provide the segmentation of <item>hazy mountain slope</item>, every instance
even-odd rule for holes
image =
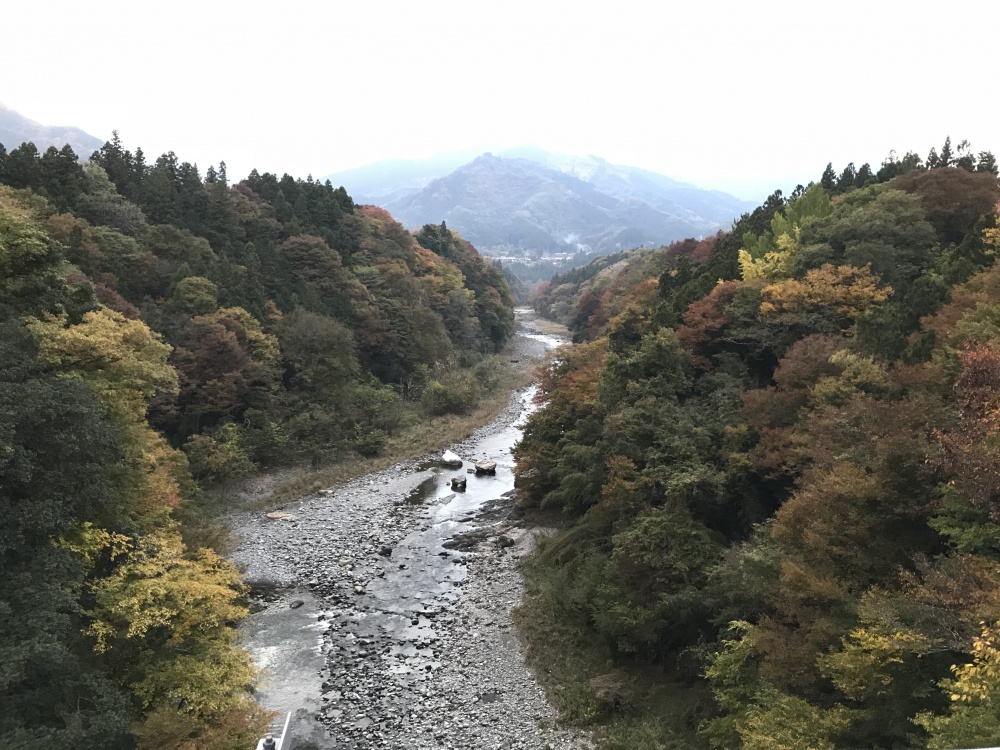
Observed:
[[[417,193],[388,203],[386,207],[407,226],[445,221],[478,247],[487,250],[515,249],[574,252],[584,250],[603,252],[650,243],[659,245],[674,239],[710,233],[729,223],[736,213],[725,220],[706,218],[680,206],[673,210],[659,209],[622,189],[618,197],[572,174],[526,159],[512,159],[485,154],[448,175],[433,181]]]
[[[335,187],[343,186],[358,204],[370,203],[381,205],[418,192],[432,180],[446,175],[458,167],[470,161],[482,152],[478,148],[436,155],[427,159],[411,160],[394,159],[375,162],[371,164],[326,175],[320,181],[330,180]]]
[[[638,200],[666,213],[689,217],[693,222],[703,218],[727,226],[734,219],[756,206],[753,202],[744,201],[721,191],[709,190],[654,172],[634,167],[612,164],[595,155],[575,156],[556,153],[531,145],[503,151],[500,156],[529,159],[574,176],[589,183],[599,190],[621,200]]]
[[[77,127],[59,126],[45,126],[29,119],[0,103],[0,141],[9,152],[25,142],[33,142],[41,153],[51,146],[58,148],[68,144],[81,160],[86,160],[94,150],[100,149],[104,141],[87,133]]]

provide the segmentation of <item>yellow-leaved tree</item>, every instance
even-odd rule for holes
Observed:
[[[978,747],[995,743],[1000,733],[1000,623],[987,624],[983,622],[979,636],[973,640],[970,663],[952,666],[954,678],[941,682],[941,687],[950,695],[952,702],[949,712],[943,715],[923,714],[917,717],[916,723],[925,728],[930,735],[928,750],[950,750],[957,747]]]
[[[893,293],[891,288],[880,286],[879,279],[868,265],[858,268],[848,265],[836,266],[825,264],[819,268],[808,271],[802,280],[793,279],[764,287],[761,292],[760,315],[765,319],[787,314],[819,313],[833,311],[840,316],[852,320],[873,304],[883,302]]]
[[[71,324],[66,314],[38,319],[29,319],[28,326],[39,338],[39,358],[68,376],[83,378],[89,382],[110,409],[120,412],[127,409],[134,418],[144,419],[146,411],[144,400],[160,392],[177,392],[177,373],[166,362],[172,348],[141,321],[128,319],[119,313],[104,307],[84,314],[81,323]]]
[[[86,584],[91,603],[86,631],[109,671],[141,705],[140,718],[133,730],[141,750],[233,750],[250,746],[266,725],[269,716],[249,698],[255,674],[248,654],[237,647],[234,624],[248,614],[240,600],[245,591],[236,567],[210,549],[187,549],[170,511],[179,505],[190,480],[185,459],[146,422],[147,400],[160,392],[177,392],[177,375],[167,361],[171,348],[144,324],[102,307],[74,322],[65,314],[26,320],[38,343],[38,358],[64,378],[83,380],[94,390],[112,424],[120,431],[122,459],[112,478],[127,489],[119,518],[128,518],[130,528],[115,532],[86,522],[59,543],[80,556],[91,572]]]

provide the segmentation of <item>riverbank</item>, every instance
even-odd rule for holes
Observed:
[[[517,561],[530,550],[533,535],[513,521],[513,461],[509,450],[520,434],[517,422],[532,408],[533,388],[514,393],[496,419],[450,447],[468,462],[484,457],[497,462],[497,475],[482,477],[440,467],[433,456],[402,462],[283,505],[286,520],[271,520],[259,511],[233,514],[228,523],[241,541],[234,555],[255,591],[254,613],[244,626],[245,642],[258,664],[272,675],[259,694],[268,709],[297,712],[293,733],[300,748],[550,748],[564,750],[590,747],[585,732],[557,728],[555,712],[524,662],[510,612],[524,595]],[[530,329],[519,337],[520,356],[538,358],[552,342]],[[466,493],[450,492],[451,476],[468,478]]]

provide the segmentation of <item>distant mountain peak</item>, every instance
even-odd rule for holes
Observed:
[[[82,161],[88,159],[91,153],[103,145],[104,141],[87,133],[80,128],[69,126],[46,126],[28,118],[11,108],[0,103],[0,143],[9,151],[18,148],[23,142],[32,142],[42,152],[52,145],[59,149],[68,144]]]
[[[446,175],[434,179],[418,191],[392,200],[386,206],[395,217],[411,228],[444,220],[481,250],[493,254],[607,253],[638,246],[657,246],[688,237],[701,237],[726,227],[748,207],[735,198],[697,188],[651,172],[612,165],[598,156],[575,157],[553,154],[531,147],[484,153]]]
[[[560,154],[529,144],[515,148],[477,153],[456,164],[454,158],[409,163],[395,174],[387,161],[330,177],[332,182],[342,184],[358,202],[383,205],[399,220],[411,228],[443,220],[484,252],[495,254],[604,253],[642,246],[657,246],[688,237],[701,237],[730,226],[733,220],[754,205],[717,191],[710,191],[646,170],[613,164],[599,156]]]

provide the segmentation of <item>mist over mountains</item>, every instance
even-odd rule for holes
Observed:
[[[328,179],[336,186],[344,185],[357,202],[383,206],[390,202],[416,193],[436,178],[443,177],[482,153],[480,149],[468,149],[461,151],[443,153],[424,159],[407,160],[403,159],[384,160],[327,175],[321,181]]]
[[[342,184],[358,202],[382,205],[409,228],[445,221],[482,251],[495,255],[537,255],[557,253],[604,253],[644,245],[659,245],[687,237],[699,237],[729,227],[732,221],[754,205],[722,192],[707,190],[646,170],[612,164],[596,156],[572,156],[550,152],[535,146],[524,146],[495,154],[485,153],[469,161],[461,161],[469,152],[457,152],[426,160],[383,162],[327,176],[335,184]]]
[[[100,149],[104,141],[85,132],[77,127],[63,126],[45,126],[26,117],[0,103],[0,142],[9,152],[25,142],[33,142],[40,152],[44,152],[48,147],[53,146],[59,149],[68,144],[81,160],[86,160],[94,150]]]

